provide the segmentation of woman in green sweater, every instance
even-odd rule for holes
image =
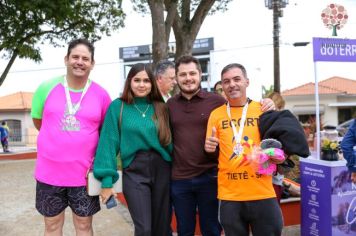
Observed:
[[[172,148],[168,114],[166,105],[158,90],[152,71],[147,65],[138,62],[130,70],[125,84],[123,93],[121,97],[113,101],[107,111],[102,129],[94,163],[94,176],[102,182],[101,198],[104,204],[113,193],[112,185],[120,178],[117,174],[117,156],[119,152],[122,161],[123,173],[123,192],[132,218],[135,226],[135,235],[146,236],[165,236],[169,233],[170,205],[170,196],[169,192],[171,169],[171,155]]]

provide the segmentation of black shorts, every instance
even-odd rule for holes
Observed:
[[[36,190],[36,208],[40,214],[46,217],[52,217],[57,215],[64,211],[68,205],[76,215],[83,217],[91,216],[98,212],[100,208],[99,196],[89,196],[86,190],[86,186],[76,187],[61,187],[49,185],[41,182],[37,181]]]

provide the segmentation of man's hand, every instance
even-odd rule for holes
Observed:
[[[272,110],[275,110],[275,105],[273,101],[273,100],[270,99],[270,98],[266,98],[261,100],[261,106],[262,104],[261,110],[264,112]]]
[[[101,200],[103,204],[106,204],[107,200],[111,197],[109,196],[115,195],[114,189],[112,188],[102,188],[101,192],[100,193]]]
[[[207,138],[205,143],[205,147],[204,147],[206,152],[211,153],[215,152],[216,150],[216,148],[219,144],[219,140],[216,136],[216,129],[214,126],[212,129],[212,133],[210,137]]]
[[[356,184],[356,172],[352,172],[351,174],[351,178],[352,182]]]

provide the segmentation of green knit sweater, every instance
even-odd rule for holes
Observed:
[[[114,100],[110,105],[107,111],[100,135],[93,168],[94,176],[101,181],[103,188],[111,188],[113,184],[118,180],[117,169],[117,156],[120,151],[120,153],[123,168],[126,168],[133,160],[137,151],[144,150],[142,151],[155,150],[160,154],[164,160],[171,162],[172,143],[166,147],[162,147],[159,141],[157,128],[153,119],[154,112],[154,108],[152,104],[147,102],[146,98],[135,98],[135,104],[128,104],[124,103],[121,122],[121,126],[119,129],[119,121],[121,105],[122,101],[119,99]],[[145,117],[141,116],[144,111],[145,113]]]

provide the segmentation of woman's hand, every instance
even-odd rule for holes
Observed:
[[[262,104],[261,110],[264,112],[272,110],[275,110],[275,105],[272,99],[268,98],[263,99],[261,101],[261,106]]]
[[[100,191],[101,202],[104,204],[106,204],[107,200],[113,195],[115,195],[114,189],[112,188],[102,188],[101,193]]]

